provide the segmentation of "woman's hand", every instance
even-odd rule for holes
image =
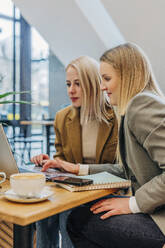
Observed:
[[[62,160],[58,158],[57,158],[53,160],[48,160],[43,166],[42,171],[46,171],[47,169],[51,167],[52,168],[57,168],[63,171],[75,174],[78,174],[79,172],[79,165],[77,164],[72,163],[65,161]]]
[[[99,218],[104,219],[105,219],[112,216],[116,215],[129,214],[131,213],[131,210],[129,208],[129,197],[124,198],[112,197],[114,198],[100,200],[100,201],[94,204],[90,209],[94,214],[97,214],[102,212],[106,212]]]
[[[35,156],[31,158],[31,162],[35,164],[36,165],[40,165],[41,166],[46,162],[43,160],[49,160],[50,159],[48,155],[46,154],[42,154]]]

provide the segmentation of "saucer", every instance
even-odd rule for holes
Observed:
[[[50,187],[46,186],[45,186],[43,190],[42,190],[40,194],[39,194],[35,197],[29,197],[25,198],[27,197],[17,195],[12,189],[9,190],[4,193],[5,198],[9,200],[14,202],[27,203],[31,203],[40,202],[46,200],[51,196],[53,195],[53,191],[50,190]]]

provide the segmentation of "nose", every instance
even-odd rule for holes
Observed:
[[[106,85],[102,82],[104,81],[102,81],[100,87],[102,91],[106,91],[107,89]]]
[[[74,92],[75,94],[75,86],[74,85],[70,85],[69,89],[69,93],[73,94]]]

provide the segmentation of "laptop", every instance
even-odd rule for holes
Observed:
[[[41,172],[42,167],[36,166],[34,165],[18,166],[13,154],[11,147],[9,143],[6,135],[3,128],[2,124],[0,124],[0,171],[6,173],[6,177],[9,179],[12,174],[24,172],[28,172],[41,173],[45,174],[47,180],[50,180],[51,176],[52,177],[67,175],[72,175],[69,173],[63,173],[60,171],[56,169],[50,168],[45,172]]]

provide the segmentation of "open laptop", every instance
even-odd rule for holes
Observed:
[[[0,125],[0,171],[6,173],[6,177],[9,178],[10,176],[11,175],[15,173],[25,172],[44,173],[46,177],[47,181],[48,180],[52,177],[56,177],[57,176],[71,174],[69,173],[63,173],[58,170],[49,168],[46,172],[41,172],[42,167],[35,166],[31,166],[25,165],[27,166],[20,166],[19,168],[12,152],[12,150],[5,133],[3,127],[1,123]]]

